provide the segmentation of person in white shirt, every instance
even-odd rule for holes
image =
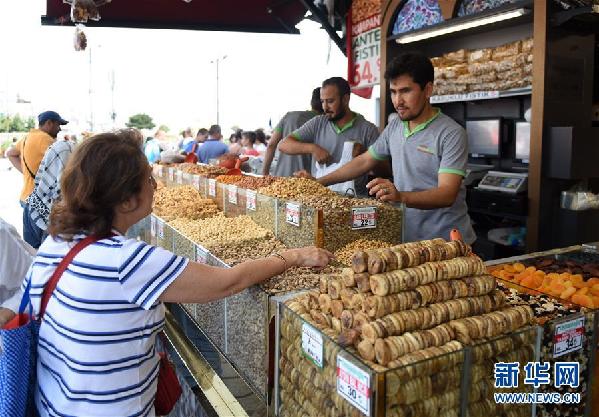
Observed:
[[[38,314],[43,289],[58,264],[66,255],[75,242],[91,235],[102,238],[78,253],[60,279],[48,303],[39,333],[35,403],[40,416],[72,415],[89,417],[125,415],[154,416],[154,405],[159,367],[159,357],[155,347],[156,335],[164,327],[165,313],[163,302],[204,303],[232,295],[295,266],[323,268],[333,256],[323,249],[313,248],[291,249],[266,258],[245,262],[228,269],[200,264],[174,254],[168,250],[125,237],[128,229],[151,213],[156,182],[140,146],[143,137],[134,129],[96,135],[80,144],[71,155],[62,176],[61,201],[55,204],[50,217],[49,236],[42,244],[27,275],[25,286],[31,282],[31,297],[34,314]]]
[[[15,228],[0,217],[0,327],[13,318],[18,309],[23,293],[21,289],[21,285],[31,264],[36,252],[31,246],[22,239]]]

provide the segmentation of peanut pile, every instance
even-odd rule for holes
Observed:
[[[275,197],[286,199],[294,199],[300,201],[307,196],[337,197],[335,193],[317,182],[309,179],[301,178],[286,178],[283,180],[274,182],[274,183],[266,187],[262,187],[258,189],[259,193]]]
[[[176,188],[164,187],[159,187],[154,194],[154,213],[168,221],[175,218],[199,219],[211,217],[218,213],[217,207],[212,200],[203,198],[196,189],[190,186],[181,186]]]

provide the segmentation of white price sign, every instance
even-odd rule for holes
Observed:
[[[237,205],[237,186],[235,185],[229,185],[228,188],[228,199],[229,203],[236,205]]]
[[[324,351],[322,334],[313,327],[306,323],[303,323],[302,330],[302,350],[306,357],[314,363],[318,368],[323,368],[323,363]]]
[[[151,217],[151,237],[154,238],[156,237],[156,218],[152,216]]]
[[[291,203],[287,202],[286,205],[285,214],[286,222],[295,226],[300,226],[300,205],[295,203]]]
[[[352,210],[352,230],[367,229],[377,228],[377,213],[375,207],[353,207]]]
[[[176,173],[176,180],[177,184],[182,185],[183,183],[183,172],[181,170],[177,170]]]
[[[160,220],[157,220],[157,234],[159,239],[164,239],[164,222]]]
[[[194,188],[199,190],[200,184],[200,176],[198,175],[193,175],[192,178],[192,184]]]
[[[159,165],[157,171],[157,176],[161,178],[164,176],[164,167],[161,165]]]
[[[370,416],[371,402],[371,398],[370,375],[349,361],[340,354],[337,354],[337,393],[344,398],[351,404],[365,414]]]
[[[169,181],[174,182],[175,180],[175,168],[169,167],[168,170],[168,177]]]
[[[246,193],[246,209],[249,210],[256,211],[256,204],[257,194],[256,192],[251,190],[247,190]]]
[[[209,190],[209,196],[216,197],[216,180],[214,179],[210,179],[208,180]]]
[[[196,262],[203,264],[207,264],[208,256],[207,252],[201,247],[196,245]]]
[[[576,351],[582,348],[585,331],[584,323],[585,317],[581,317],[556,325],[554,336],[554,352],[553,354],[554,358]]]

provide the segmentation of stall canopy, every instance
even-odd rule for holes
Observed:
[[[300,33],[295,27],[306,15],[306,7],[302,2],[295,0],[220,0],[216,1],[196,0],[187,1],[179,0],[113,0],[99,8],[101,19],[97,21],[89,21],[86,26],[174,29],[207,30],[276,33]],[[70,18],[70,6],[61,0],[47,0],[46,15],[42,16],[42,25],[72,25]]]

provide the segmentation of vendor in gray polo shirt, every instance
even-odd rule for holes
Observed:
[[[321,102],[325,114],[313,118],[282,141],[279,147],[280,152],[292,155],[305,154],[312,155],[311,175],[315,175],[317,161],[321,164],[339,163],[341,159],[345,142],[354,142],[354,157],[364,153],[376,140],[379,134],[378,128],[358,114],[351,111],[349,105],[351,91],[348,82],[340,77],[333,77],[323,81],[320,93]],[[366,195],[366,171],[348,179],[355,179],[356,193]]]
[[[414,53],[406,53],[389,62],[385,75],[394,107],[399,117],[388,125],[374,144],[366,152],[339,169],[317,180],[324,185],[333,184],[357,177],[371,170],[381,161],[391,158],[394,181],[378,178],[368,183],[369,194],[383,201],[403,203],[407,206],[404,215],[404,241],[415,241],[440,237],[448,239],[451,229],[458,229],[467,243],[472,243],[476,238],[468,215],[465,201],[466,191],[463,182],[467,161],[467,139],[465,131],[459,124],[430,104],[430,98],[433,92],[434,69],[428,57]]]

